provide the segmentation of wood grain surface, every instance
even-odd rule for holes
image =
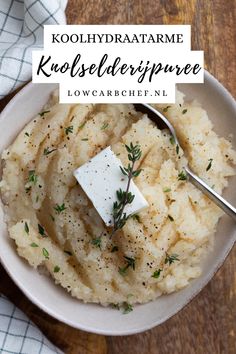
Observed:
[[[178,314],[163,324],[149,331],[138,335],[118,337],[107,337],[88,333],[73,329],[48,316],[32,304],[13,283],[4,270],[0,267],[0,292],[5,294],[27,314],[56,345],[69,354],[121,354],[125,353],[144,354],[236,354],[236,248],[234,248],[221,269],[198,296]],[[192,24],[192,48],[205,51],[205,66],[235,97],[236,93],[236,82],[235,78],[236,70],[236,0],[126,0],[68,0],[67,13],[68,24]],[[0,102],[0,110],[4,107],[11,97],[8,97]]]

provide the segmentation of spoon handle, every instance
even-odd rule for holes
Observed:
[[[236,221],[236,208],[234,207],[228,202],[220,195],[210,187],[200,178],[192,172],[188,167],[185,168],[187,174],[189,178],[189,181],[199,189],[206,195],[219,207],[227,214],[231,217]]]

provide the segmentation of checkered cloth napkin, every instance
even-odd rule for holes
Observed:
[[[43,25],[48,24],[66,24],[64,12],[67,0],[0,0],[0,99],[11,92],[31,78],[31,54],[32,50],[40,49],[43,45]],[[0,294],[0,354],[12,353],[13,354],[53,354],[62,352],[49,342],[36,326],[18,309],[10,302],[5,297]]]
[[[56,348],[27,317],[4,296],[0,295],[0,354],[63,354],[63,352]]]
[[[32,50],[36,50],[42,48],[43,44],[43,25],[54,24],[65,24],[66,22],[64,11],[66,6],[67,0],[0,0],[0,99],[28,81],[31,77],[31,54]]]

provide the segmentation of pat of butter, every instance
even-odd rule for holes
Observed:
[[[126,190],[128,178],[121,173],[120,166],[123,165],[113,152],[110,147],[108,147],[102,151],[86,163],[74,171],[74,175],[77,180],[93,204],[99,214],[107,226],[113,226],[113,203],[117,200],[116,191],[120,189],[122,190]],[[124,210],[127,215],[134,214],[149,206],[147,202],[133,181],[132,179],[129,190],[135,197],[132,203],[127,205]]]

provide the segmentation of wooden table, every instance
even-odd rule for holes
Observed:
[[[0,292],[4,293],[28,315],[54,343],[67,353],[74,354],[127,354],[131,353],[144,354],[236,354],[236,278],[235,274],[236,264],[236,248],[234,248],[223,266],[200,294],[187,306],[179,313],[162,325],[142,334],[115,338],[86,333],[69,327],[46,315],[30,302],[13,283],[2,268],[0,268]],[[205,66],[213,75],[217,77],[232,94],[236,95],[236,62],[235,58],[236,52],[236,5],[235,0],[139,0],[86,0],[69,0],[67,11],[67,16],[69,24],[188,24],[192,24],[192,49],[205,50]],[[9,97],[0,102],[0,108],[4,107],[9,99]]]

